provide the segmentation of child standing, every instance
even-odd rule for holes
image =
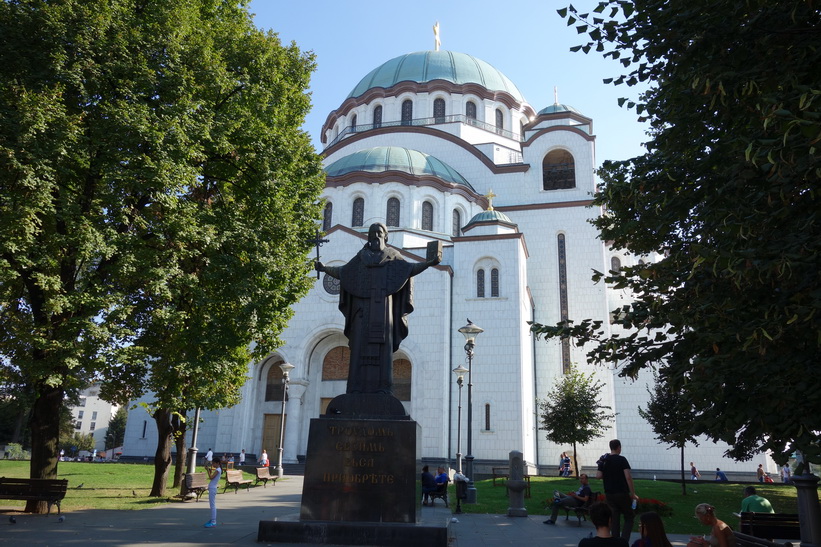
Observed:
[[[218,460],[214,460],[211,467],[205,467],[206,471],[210,480],[208,488],[209,496],[209,503],[211,514],[211,518],[203,527],[210,528],[217,526],[217,518],[216,497],[222,470],[221,462]]]

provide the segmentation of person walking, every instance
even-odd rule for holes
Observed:
[[[603,455],[597,462],[597,479],[602,479],[607,503],[612,511],[612,518],[610,529],[614,536],[619,536],[629,542],[635,515],[632,500],[638,500],[632,478],[630,465],[626,458],[621,455],[622,448],[621,443],[618,439],[612,439],[609,444],[612,453]],[[624,527],[622,530],[620,521],[622,514],[624,518]]]
[[[245,463],[245,449],[242,449],[239,455],[239,466],[243,466]]]
[[[209,528],[217,527],[217,516],[216,497],[220,479],[222,472],[222,467],[220,461],[216,460],[212,465],[205,468],[210,481],[208,487],[210,512],[211,516],[210,520],[204,524],[204,527]]]
[[[759,483],[763,483],[764,481],[764,477],[765,473],[763,469],[763,465],[759,463],[757,470],[757,479]]]
[[[700,478],[700,474],[697,468],[694,464],[694,462],[690,462],[691,470],[691,480],[697,480]]]
[[[791,482],[791,472],[790,467],[788,463],[785,463],[782,468],[781,472],[782,482],[786,484],[790,484]]]

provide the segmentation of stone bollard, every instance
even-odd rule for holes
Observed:
[[[524,505],[524,491],[526,487],[526,483],[524,479],[524,465],[522,452],[518,451],[511,451],[509,455],[509,478],[506,484],[508,491],[509,500],[508,517],[528,517],[527,511]]]
[[[797,491],[801,541],[801,547],[821,547],[821,508],[819,508],[819,502],[817,490],[819,481],[817,476],[808,473],[792,477],[793,483],[796,487]]]

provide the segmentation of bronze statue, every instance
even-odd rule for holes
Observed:
[[[392,393],[392,366],[393,354],[408,335],[407,315],[413,311],[412,277],[441,262],[441,242],[433,242],[428,245],[428,256],[425,262],[415,263],[406,262],[395,249],[387,247],[388,233],[387,227],[380,222],[370,225],[367,244],[346,264],[340,267],[326,266],[317,260],[315,269],[340,280],[340,295],[338,307],[345,317],[344,334],[348,337],[351,354],[347,388],[346,393]]]

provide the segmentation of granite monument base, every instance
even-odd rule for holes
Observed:
[[[306,458],[305,475],[299,521],[260,521],[258,541],[320,544],[381,545],[447,545],[449,521],[443,519],[441,523],[420,524],[421,488],[417,481],[421,427],[407,416],[393,415],[379,417],[367,417],[375,406],[340,404],[336,408],[345,408],[349,412],[329,415],[311,420]]]

